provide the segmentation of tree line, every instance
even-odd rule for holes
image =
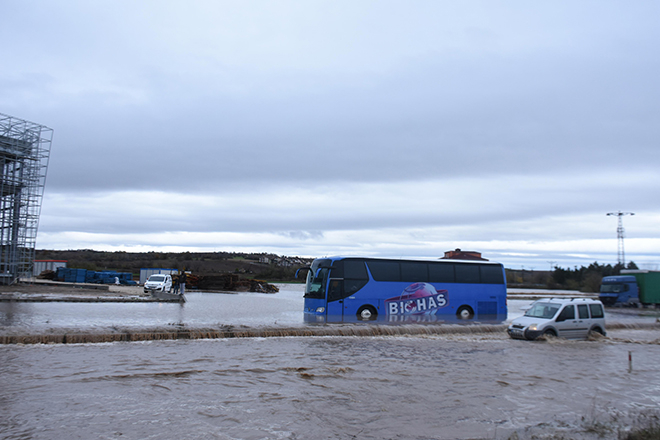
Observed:
[[[586,292],[599,292],[602,278],[606,276],[610,276],[619,275],[622,269],[636,270],[638,267],[632,260],[626,265],[619,263],[614,265],[608,264],[600,264],[597,262],[592,263],[588,266],[574,267],[574,269],[566,269],[556,266],[548,283],[548,288],[559,289],[578,290]]]
[[[227,273],[238,273],[247,278],[256,278],[268,280],[293,281],[296,270],[299,266],[280,266],[271,262],[279,256],[272,254],[262,253],[214,252],[132,252],[116,251],[112,252],[85,249],[81,250],[36,250],[36,260],[52,259],[68,261],[68,267],[98,271],[113,270],[120,272],[132,272],[137,278],[141,268],[171,268],[205,275]],[[554,267],[552,271],[543,271],[507,269],[507,283],[511,286],[530,286],[554,289],[579,290],[587,292],[599,292],[601,278],[605,276],[618,275],[622,269],[638,269],[637,265],[631,261],[627,265],[617,264],[601,264],[594,262],[587,266],[568,268]],[[267,258],[271,263],[261,263],[262,257]],[[306,264],[311,263],[311,259],[307,259]]]
[[[294,281],[297,267],[283,266],[274,263],[280,256],[268,253],[212,252],[153,252],[98,251],[87,249],[80,250],[36,250],[36,260],[60,260],[67,261],[68,268],[77,268],[98,271],[110,270],[120,272],[131,272],[134,278],[138,280],[141,268],[158,268],[184,270],[200,275],[208,275],[234,273],[239,274],[244,278],[254,278],[277,281]]]

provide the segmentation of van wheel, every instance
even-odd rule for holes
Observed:
[[[557,333],[553,329],[549,329],[545,331],[544,330],[543,337],[547,338],[550,337],[557,337]]]
[[[358,320],[367,321],[372,321],[377,319],[377,312],[373,307],[369,305],[365,305],[365,306],[360,307],[357,313],[357,316]]]
[[[472,308],[468,306],[462,306],[460,307],[459,307],[456,313],[457,318],[460,319],[466,320],[471,319],[474,317],[474,312]]]
[[[589,335],[587,336],[591,336],[595,334],[603,335],[604,337],[604,333],[603,330],[599,327],[595,327],[589,331]]]

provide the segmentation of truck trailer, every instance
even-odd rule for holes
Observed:
[[[639,306],[640,304],[646,306],[660,304],[660,271],[638,270],[622,270],[621,275],[604,277],[601,283],[599,299],[604,305],[611,306],[618,305]]]

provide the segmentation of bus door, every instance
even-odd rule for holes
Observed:
[[[327,316],[329,321],[342,320],[343,318],[345,308],[343,294],[343,279],[339,278],[330,277],[329,280],[327,292]]]

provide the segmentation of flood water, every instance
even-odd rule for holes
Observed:
[[[619,331],[617,340],[533,342],[510,340],[503,335],[424,337],[296,337],[96,344],[0,346],[0,439],[68,439],[79,438],[128,439],[350,439],[508,438],[515,432],[520,439],[553,432],[572,438],[600,438],[591,432],[596,426],[606,438],[616,438],[617,427],[630,425],[636,418],[655,413],[660,406],[660,347],[659,343],[631,343],[630,336],[648,341],[659,335],[646,331]],[[633,370],[628,371],[629,350],[633,359]]]
[[[0,328],[28,329],[35,331],[56,328],[110,328],[114,326],[140,326],[149,327],[175,325],[184,325],[192,327],[220,324],[228,325],[259,326],[288,326],[303,325],[303,286],[281,284],[279,293],[273,294],[243,293],[225,294],[194,292],[186,292],[187,303],[110,303],[10,302],[0,303]]]
[[[303,286],[299,284],[279,284],[280,292],[273,294],[246,293],[228,294],[193,292],[186,292],[187,303],[74,303],[52,302],[0,302],[0,330],[5,333],[42,332],[60,329],[81,329],[100,330],[120,327],[144,327],[149,328],[175,326],[198,327],[224,325],[250,327],[290,327],[305,326],[303,315]],[[633,314],[618,314],[614,311],[607,314],[608,322],[655,322],[656,316],[640,316]],[[531,304],[531,300],[508,300],[508,322],[524,313],[524,309]]]
[[[304,439],[405,439],[524,438],[618,438],[618,431],[660,415],[660,331],[648,330],[610,330],[607,338],[590,341],[557,340],[542,342],[510,340],[505,333],[497,334],[373,337],[294,337],[126,342],[100,344],[0,345],[0,439]],[[53,327],[109,327],[118,323],[138,325],[167,325],[181,321],[187,325],[225,324],[303,326],[300,286],[294,286],[275,295],[237,295],[191,294],[187,304],[112,304],[10,303],[24,308],[7,313],[7,303],[1,305],[2,328],[44,330]],[[657,318],[607,312],[609,320],[632,322]],[[529,301],[509,301],[509,320],[519,316]]]

